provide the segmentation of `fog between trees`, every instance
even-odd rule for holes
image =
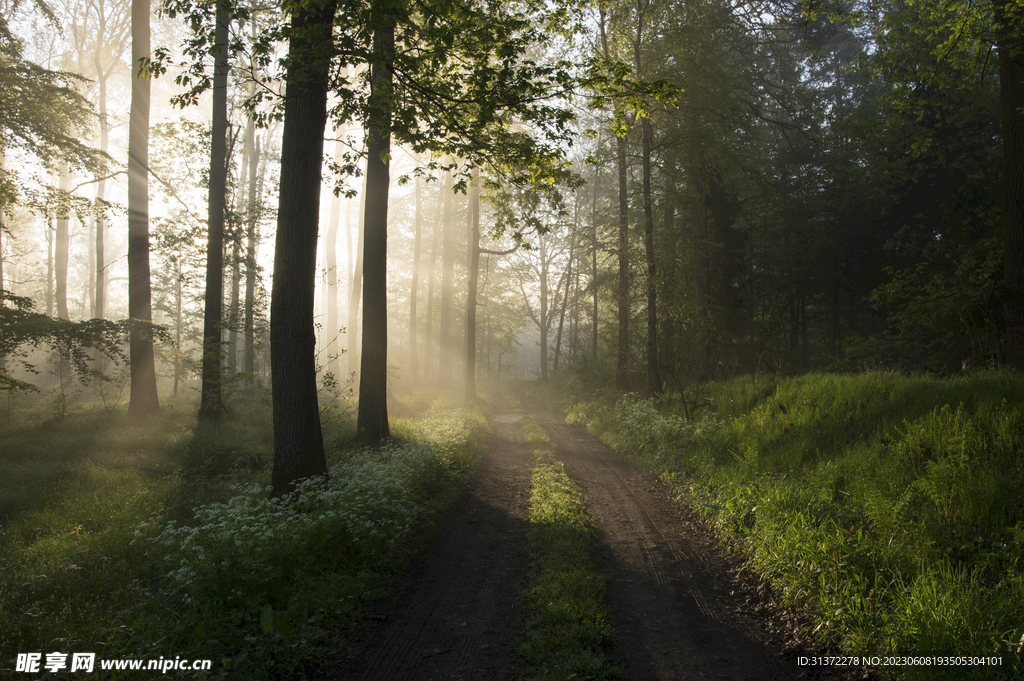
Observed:
[[[6,2],[2,7],[0,281],[4,290],[3,387],[13,393],[79,380],[107,398],[120,394],[140,414],[159,408],[154,388],[139,385],[146,348],[153,348],[160,394],[202,387],[204,416],[217,420],[235,392],[268,385],[275,403],[275,451],[298,457],[274,484],[280,494],[297,478],[326,470],[317,455],[318,399],[348,400],[358,412],[360,438],[375,445],[388,436],[386,391],[419,384],[461,385],[472,400],[475,378],[567,378],[655,395],[673,391],[696,403],[703,382],[739,373],[894,367],[948,373],[975,366],[1022,367],[1022,8],[1015,2],[931,4],[905,1],[869,4],[666,2],[489,5],[316,3],[302,7],[175,2],[153,7],[151,49],[144,49],[145,5],[117,0],[62,0],[49,5]],[[113,343],[104,355],[94,334],[128,334],[128,326],[85,329],[85,319],[145,319],[148,306],[156,328],[134,324],[130,388]],[[151,88],[148,122],[140,122],[139,85]],[[129,144],[144,146],[140,173],[128,167]],[[78,380],[62,366],[77,351]]]

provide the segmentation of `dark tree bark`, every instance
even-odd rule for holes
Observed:
[[[389,17],[378,15],[385,24],[375,29],[373,39],[375,61],[372,65],[367,141],[366,202],[364,225],[364,306],[363,347],[361,363],[356,438],[376,447],[390,437],[387,409],[387,304],[386,288],[387,218],[390,177],[389,172],[392,83],[391,61],[395,44],[395,28]]]
[[[146,0],[132,0],[132,94],[129,124],[128,175],[128,242],[129,318],[148,322],[152,320],[149,251],[148,210],[148,154],[150,95],[150,80],[137,75],[141,60],[150,54],[150,3]],[[159,412],[153,340],[137,328],[131,332],[129,353],[131,370],[129,415],[142,416]]]
[[[1010,0],[993,0],[1000,69],[1000,100],[1003,140],[1004,226],[1005,233],[1004,284],[1006,289],[1004,313],[1007,363],[1018,371],[1024,371],[1024,7]]]
[[[222,362],[221,336],[223,315],[223,263],[226,188],[227,124],[227,82],[229,68],[227,46],[230,19],[226,2],[222,0],[218,3],[216,17],[216,37],[217,47],[212,94],[212,129],[208,203],[207,257],[205,288],[201,398],[199,417],[205,419],[217,419],[222,415],[224,407],[221,394]]]
[[[313,317],[323,141],[336,0],[328,0],[322,5],[296,4],[293,12],[287,69],[278,217],[271,302],[271,364],[275,455],[271,491],[277,497],[292,491],[299,480],[327,473],[317,396]]]

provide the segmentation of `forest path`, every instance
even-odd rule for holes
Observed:
[[[518,649],[523,641],[525,626],[520,596],[526,585],[527,566],[525,541],[532,460],[525,445],[521,425],[498,418],[493,422],[491,440],[473,475],[436,530],[436,542],[403,588],[376,609],[387,621],[369,623],[359,648],[347,652],[328,678],[334,681],[420,681],[450,679],[510,681],[516,678],[519,665]]]
[[[527,414],[543,428],[556,447],[555,456],[565,464],[567,474],[579,485],[588,510],[595,523],[597,538],[596,561],[608,581],[612,631],[616,654],[623,661],[630,681],[697,679],[795,679],[807,676],[807,669],[796,666],[796,659],[783,657],[770,643],[762,615],[766,615],[765,589],[741,575],[740,560],[725,553],[703,523],[671,501],[668,486],[640,470],[578,426],[567,424],[531,397],[516,392]]]
[[[844,679],[862,678],[860,670],[797,666],[796,656],[825,654],[801,642],[794,619],[774,606],[768,587],[742,569],[743,560],[724,551],[701,519],[672,503],[668,486],[640,470],[578,426],[568,425],[536,400],[512,388],[490,389],[495,408],[492,438],[472,478],[437,528],[435,545],[400,590],[377,609],[388,620],[368,623],[362,642],[342,655],[328,679],[332,681],[420,681],[449,679],[510,681],[516,678],[525,623],[520,597],[528,579],[525,543],[532,458],[524,442],[521,420],[524,412],[548,433],[568,473],[579,486],[597,531],[596,562],[608,580],[615,656],[621,660],[631,681],[735,680]],[[505,391],[519,401],[523,410],[513,410]]]

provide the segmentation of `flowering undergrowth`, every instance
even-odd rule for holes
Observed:
[[[166,575],[160,592],[163,601],[171,597],[187,615],[182,631],[191,649],[208,648],[207,656],[221,660],[225,677],[303,678],[314,672],[327,656],[332,636],[386,589],[389,581],[419,546],[424,531],[452,497],[463,474],[472,466],[475,446],[487,424],[470,411],[434,408],[420,418],[395,423],[396,438],[378,450],[364,449],[340,452],[327,477],[300,482],[293,493],[279,500],[269,497],[269,487],[254,482],[231,486],[231,499],[199,507],[190,523],[165,522],[154,527],[142,527],[135,541],[149,544]],[[210,621],[219,626],[221,635],[212,638]]]
[[[712,409],[689,421],[633,394],[614,402],[579,401],[568,409],[568,416],[672,482],[681,499],[703,514],[727,538],[751,556],[751,565],[771,578],[785,602],[812,615],[817,633],[852,655],[891,656],[947,655],[998,658],[999,664],[946,667],[914,665],[884,669],[885,676],[902,679],[1005,678],[1024,673],[1024,497],[1024,380],[1005,374],[983,374],[949,380],[876,373],[856,376],[824,374],[803,376],[768,385],[745,378],[716,386]]]
[[[173,438],[157,419],[143,429],[111,423],[99,449],[78,448],[90,456],[88,485],[54,487],[61,495],[0,529],[0,678],[12,671],[16,652],[93,651],[101,658],[212,659],[212,671],[190,674],[190,678],[300,679],[319,678],[349,631],[388,589],[429,535],[426,531],[451,499],[473,463],[488,425],[475,413],[437,405],[417,418],[392,420],[393,441],[379,450],[335,448],[328,452],[330,476],[303,482],[289,499],[273,500],[268,494],[268,414],[253,412],[226,423],[214,433],[172,419]],[[56,433],[50,448],[69,435]],[[131,447],[131,456],[118,454],[119,448]],[[337,432],[328,442],[342,442]]]

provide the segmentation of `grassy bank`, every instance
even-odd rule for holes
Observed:
[[[682,500],[702,512],[717,529],[749,555],[754,567],[770,577],[787,604],[811,614],[817,634],[835,642],[852,656],[969,656],[998,658],[999,665],[935,666],[910,665],[878,666],[878,671],[894,678],[921,679],[1020,678],[1024,673],[1020,655],[1024,633],[1024,380],[1007,375],[979,374],[946,380],[875,373],[860,375],[814,374],[777,382],[745,378],[714,386],[708,406],[688,422],[668,405],[658,409],[650,402],[628,395],[613,404],[564,396],[570,418],[587,423],[590,430],[672,481]]]
[[[60,422],[5,424],[0,435],[0,468],[7,474],[0,486],[3,519],[0,555],[0,677],[13,676],[17,653],[96,652],[97,659],[178,657],[213,660],[208,678],[286,679],[315,677],[339,642],[421,546],[424,532],[451,498],[472,463],[487,426],[483,418],[466,411],[435,407],[415,418],[393,420],[394,443],[379,452],[344,448],[350,425],[338,421],[326,432],[331,480],[306,484],[291,504],[270,501],[266,492],[273,455],[269,410],[254,403],[213,428],[199,429],[192,405],[167,405],[161,415],[135,426],[122,415],[83,411]]]
[[[527,442],[534,456],[529,516],[528,546],[531,562],[530,582],[525,597],[527,612],[526,641],[520,651],[526,666],[524,678],[538,681],[561,679],[625,679],[625,673],[612,662],[608,654],[609,625],[605,581],[596,570],[591,557],[593,524],[587,512],[578,488],[569,478],[554,453],[554,447],[542,429],[532,421],[524,418],[523,425]]]

